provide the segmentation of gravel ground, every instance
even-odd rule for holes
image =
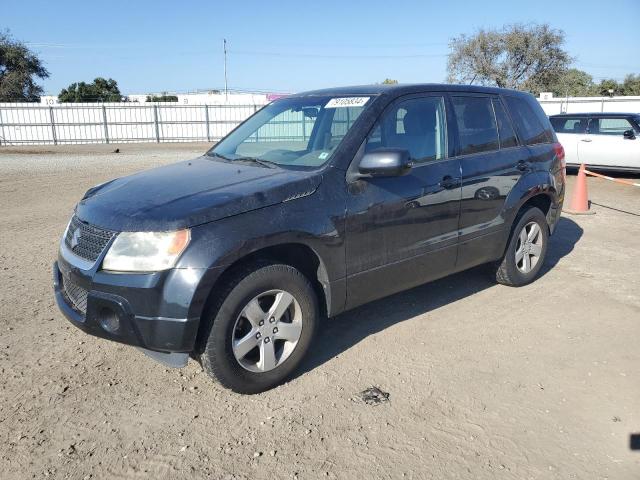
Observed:
[[[481,267],[376,302],[325,322],[312,354],[299,375],[287,384],[258,396],[237,396],[210,382],[194,361],[182,370],[165,369],[132,348],[87,336],[67,323],[53,303],[50,270],[59,237],[75,203],[88,187],[116,176],[200,154],[207,145],[120,145],[121,154],[108,153],[117,146],[13,149],[0,149],[0,202],[4,219],[0,228],[0,434],[0,475],[3,479],[50,478],[288,478],[631,479],[640,477],[640,451],[630,451],[630,433],[640,433],[640,350],[640,259],[640,189],[589,179],[589,187],[596,215],[563,217],[553,241],[541,279],[518,290],[494,284]],[[365,403],[356,395],[373,385],[390,395],[379,405]]]

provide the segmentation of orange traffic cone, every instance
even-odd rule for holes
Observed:
[[[585,164],[583,163],[580,167],[576,180],[573,195],[569,209],[564,209],[565,212],[572,214],[593,214],[596,212],[589,210],[589,204]]]

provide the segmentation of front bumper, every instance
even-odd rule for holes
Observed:
[[[177,270],[147,274],[118,274],[83,270],[71,264],[61,256],[53,267],[54,292],[58,307],[71,323],[85,332],[95,336],[157,352],[153,357],[162,362],[162,353],[191,352],[194,348],[200,317],[189,317],[195,290],[200,277],[198,270],[187,272]],[[71,300],[64,287],[64,281],[86,290],[86,310],[81,309]],[[168,363],[173,363],[175,357],[165,357]],[[178,315],[162,315],[167,313],[177,313]]]

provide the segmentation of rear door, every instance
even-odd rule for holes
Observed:
[[[495,238],[501,238],[505,227],[502,213],[504,208],[505,200],[526,169],[529,154],[526,146],[519,146],[511,120],[500,98],[494,95],[468,94],[455,94],[451,96],[457,127],[457,151],[462,171],[462,193],[459,228],[460,240],[457,263],[457,268],[464,268],[491,260],[496,257],[501,243]]]
[[[563,116],[561,117],[551,117],[550,120],[560,142],[564,148],[566,164],[575,166],[579,164],[578,150],[580,142],[586,135],[588,121],[588,117],[584,116],[568,117]]]
[[[588,131],[578,144],[578,154],[580,162],[587,165],[617,168],[640,168],[640,133],[627,117],[602,117],[594,116],[589,120]],[[636,130],[636,139],[631,139],[624,138],[623,133],[628,130]]]

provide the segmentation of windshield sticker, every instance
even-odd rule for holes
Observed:
[[[325,108],[329,109],[330,108],[361,107],[364,106],[371,97],[340,97],[338,98],[333,98],[326,104]]]
[[[329,155],[329,153],[327,152],[323,152],[319,154],[318,158],[322,160],[326,159]]]

